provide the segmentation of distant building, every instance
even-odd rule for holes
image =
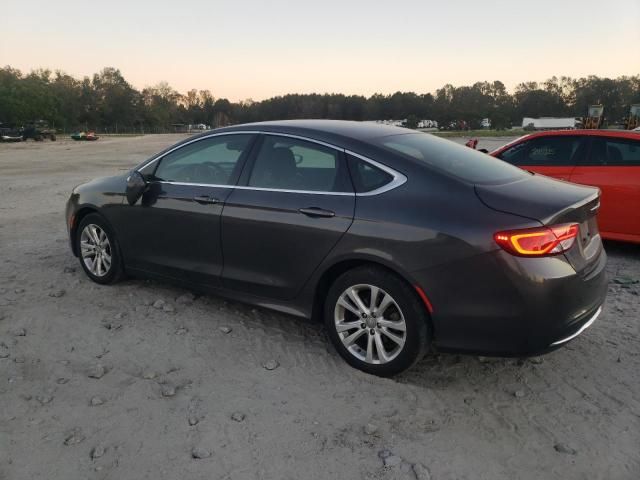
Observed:
[[[379,120],[367,121],[367,122],[401,127],[405,127],[407,124],[407,119],[395,120],[389,119],[391,120]],[[438,128],[438,122],[434,120],[423,119],[425,120],[419,120],[417,124],[418,129]]]
[[[425,120],[420,120],[417,125],[417,128],[422,129],[427,129],[432,128],[437,129],[438,127],[438,122],[434,120],[423,119]]]
[[[196,131],[200,131],[209,130],[210,126],[203,124],[185,124],[177,123],[172,125],[172,129],[173,127],[175,133],[190,133]]]

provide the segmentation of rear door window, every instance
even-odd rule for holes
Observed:
[[[579,151],[581,143],[581,137],[577,136],[549,136],[545,137],[540,137],[522,142],[506,150],[499,155],[499,158],[513,165],[520,166],[563,166],[574,165],[576,162],[576,155]]]
[[[640,141],[635,141],[630,139],[598,138],[593,138],[588,159],[585,163],[589,165],[612,166],[640,166]]]
[[[289,137],[270,135],[265,135],[261,146],[256,156],[251,174],[247,186],[283,190],[322,192],[352,192],[342,153],[337,150],[317,143]]]

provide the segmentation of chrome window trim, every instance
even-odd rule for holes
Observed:
[[[254,187],[233,185],[211,184],[165,181],[154,181],[153,183],[188,186],[210,187],[235,189],[242,190],[251,190],[260,191],[279,192],[288,193],[309,194],[328,195],[349,196],[355,196],[355,192],[337,192],[315,191],[300,190],[280,189],[258,187]]]
[[[262,132],[252,131],[237,131],[233,132],[221,132],[209,134],[208,135],[196,138],[184,143],[182,143],[167,151],[162,154],[159,154],[155,157],[149,160],[136,170],[141,170],[154,163],[160,160],[171,153],[179,149],[196,142],[207,139],[215,137],[224,135],[237,134],[248,134],[252,135],[259,134]]]
[[[376,167],[392,176],[392,180],[388,183],[376,189],[366,192],[356,193],[356,196],[372,196],[381,194],[394,189],[402,185],[407,182],[407,177],[393,169],[385,165],[349,150],[345,150],[346,153],[362,160]]]
[[[559,345],[567,342],[573,339],[583,333],[587,328],[591,326],[598,317],[602,311],[602,306],[600,306],[590,319],[575,333],[567,337],[552,343],[551,346]]]
[[[185,182],[157,181],[153,182],[174,185],[226,188],[246,190],[306,194],[346,196],[375,196],[392,190],[402,185],[407,182],[407,177],[399,172],[383,164],[357,153],[329,143],[299,135],[285,133],[253,130],[235,131],[212,133],[181,144],[164,153],[153,158],[142,165],[138,170],[141,170],[162,159],[167,155],[179,149],[198,141],[225,135],[236,135],[240,134],[257,135],[266,135],[279,136],[297,139],[321,145],[343,153],[351,155],[366,162],[392,176],[392,180],[383,186],[371,191],[365,192],[336,192],[281,189],[235,185],[193,183]]]

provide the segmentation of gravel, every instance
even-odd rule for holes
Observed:
[[[191,293],[186,293],[176,298],[176,303],[182,305],[191,305],[194,301],[195,299],[195,295]]]
[[[90,453],[90,457],[94,460],[103,457],[106,451],[105,447],[101,445],[98,445],[93,448]]]
[[[196,447],[192,448],[191,453],[192,458],[197,459],[204,459],[208,458],[212,456],[212,452],[208,449],[203,447]]]
[[[245,414],[240,412],[235,412],[231,415],[231,419],[235,421],[236,422],[240,422],[244,421],[245,417]]]
[[[429,469],[425,466],[423,464],[417,463],[418,464],[413,464],[412,467],[414,473],[417,480],[431,480],[431,475]]]
[[[163,300],[161,299],[157,299],[152,305],[154,308],[159,309],[163,309],[166,304],[167,303]]]
[[[385,467],[395,467],[400,465],[403,461],[401,457],[395,455],[391,455],[384,458],[383,462]]]
[[[107,372],[107,370],[104,366],[100,364],[96,364],[88,369],[87,374],[88,378],[98,379],[102,378]]]
[[[172,385],[168,384],[165,384],[161,385],[161,393],[163,397],[172,397],[176,395],[177,391],[176,387]]]
[[[40,404],[45,405],[51,403],[53,400],[53,396],[49,395],[37,395],[35,398]]]
[[[279,366],[279,362],[275,360],[269,360],[263,364],[263,367],[267,370],[274,370],[278,368]]]
[[[190,416],[188,419],[188,422],[190,426],[194,426],[198,424],[199,422],[199,421],[198,417],[194,416]]]
[[[80,429],[76,428],[67,433],[64,439],[64,445],[69,446],[76,445],[83,442],[86,438]]]
[[[376,425],[369,423],[367,423],[364,427],[364,433],[368,435],[372,435],[376,433],[378,431],[378,427]]]
[[[557,443],[554,445],[554,449],[559,453],[571,455],[575,455],[577,454],[577,450],[568,445],[564,443]]]

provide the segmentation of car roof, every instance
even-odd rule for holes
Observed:
[[[513,141],[506,144],[491,152],[492,155],[500,153],[507,148],[511,146],[522,142],[526,140],[543,137],[556,136],[574,136],[597,137],[622,138],[636,140],[640,141],[640,132],[636,132],[628,130],[622,130],[588,129],[575,129],[573,130],[547,130],[533,133],[522,136]]]
[[[374,138],[400,134],[417,133],[415,130],[372,122],[318,119],[302,119],[298,120],[284,120],[249,123],[216,129],[216,131],[223,131],[256,130],[268,132],[274,132],[307,135],[314,138],[323,137],[334,137],[341,140],[348,139],[366,141]]]
[[[535,132],[524,137],[532,138],[544,136],[586,136],[609,137],[616,137],[636,139],[640,138],[637,133],[630,130],[602,129],[577,129],[573,130],[554,130]]]
[[[288,120],[257,122],[228,126],[205,131],[187,138],[159,152],[141,164],[137,168],[163,155],[168,151],[195,140],[217,134],[229,132],[250,132],[277,133],[301,136],[355,152],[361,155],[376,157],[382,150],[371,139],[395,135],[414,134],[421,133],[415,130],[370,122],[317,119],[302,119],[300,120]],[[397,156],[386,151],[386,156]],[[396,160],[404,163],[403,159],[399,158]]]

